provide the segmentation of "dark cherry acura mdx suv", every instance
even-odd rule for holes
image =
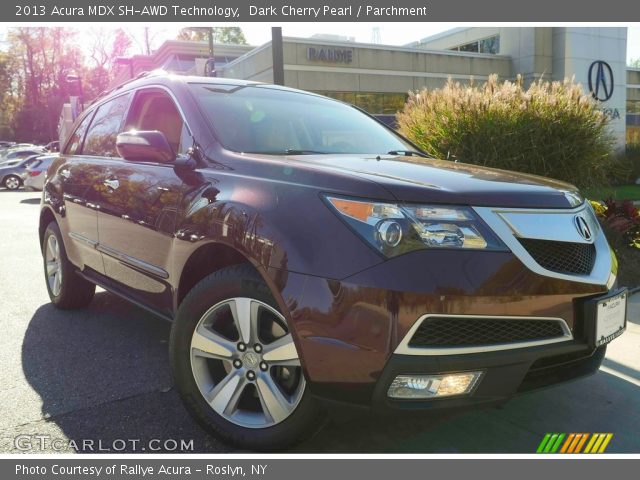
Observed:
[[[263,450],[285,448],[315,430],[327,405],[352,404],[383,412],[475,406],[500,402],[516,394],[596,372],[609,342],[625,330],[627,290],[616,288],[616,260],[589,204],[572,185],[538,177],[429,158],[408,141],[357,108],[318,95],[276,86],[231,80],[173,76],[155,72],[121,85],[102,96],[78,118],[71,134],[51,168],[44,188],[39,231],[50,300],[61,309],[83,308],[91,302],[96,284],[172,322],[170,357],[175,382],[187,409],[205,429],[238,446]]]

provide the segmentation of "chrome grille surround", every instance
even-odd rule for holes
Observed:
[[[556,343],[567,341],[573,338],[571,331],[565,321],[561,318],[549,317],[510,316],[490,315],[466,315],[444,314],[427,314],[419,318],[407,333],[393,353],[401,355],[420,355],[424,356],[441,355],[450,355],[471,354],[531,347]],[[443,318],[477,320],[497,320],[518,322],[522,320],[531,321],[557,321],[563,331],[562,335],[555,337],[535,340],[463,346],[412,346],[411,342],[421,325],[431,317]]]
[[[493,207],[473,207],[474,210],[520,261],[530,270],[540,275],[569,281],[601,285],[611,288],[615,282],[615,276],[612,272],[612,259],[610,247],[590,205],[586,202],[574,209],[516,209]],[[520,239],[545,240],[549,241],[593,244],[595,248],[595,261],[589,274],[576,274],[549,270],[538,263],[521,242]],[[585,219],[592,232],[592,238],[588,240],[582,237],[575,225],[575,218],[579,215]]]
[[[409,347],[422,347],[426,348],[441,347],[467,347],[547,340],[565,336],[564,323],[557,320],[545,319],[530,319],[491,317],[481,317],[471,318],[463,316],[453,317],[441,317],[434,315],[424,319],[409,342]]]

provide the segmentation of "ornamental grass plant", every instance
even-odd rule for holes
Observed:
[[[411,92],[403,110],[396,115],[400,132],[433,157],[492,167],[529,173],[562,180],[584,187],[608,184],[615,142],[609,128],[609,117],[599,110],[595,100],[584,92],[581,86],[572,80],[556,81],[536,80],[526,89],[521,76],[515,81],[501,81],[494,74],[484,83],[462,84],[451,79],[441,88]]]

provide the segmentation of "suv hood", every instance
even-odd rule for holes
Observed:
[[[293,161],[306,164],[310,167],[333,170],[358,176],[378,183],[391,192],[399,201],[412,202],[462,204],[474,206],[491,206],[521,208],[572,208],[582,203],[583,199],[575,186],[559,181],[538,176],[448,161],[406,156],[324,155],[308,155],[304,156],[287,157]]]

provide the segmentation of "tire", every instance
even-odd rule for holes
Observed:
[[[22,184],[21,180],[18,176],[14,175],[9,175],[3,179],[3,184],[7,190],[15,190],[19,189]]]
[[[95,295],[95,285],[89,282],[77,274],[74,267],[68,259],[59,227],[56,222],[51,222],[47,227],[44,234],[42,247],[45,281],[50,300],[57,308],[66,310],[83,308],[89,305]]]
[[[226,268],[207,276],[190,291],[180,306],[170,335],[170,358],[174,382],[188,411],[203,428],[225,442],[240,448],[262,451],[271,451],[284,449],[316,432],[324,416],[309,391],[290,332],[268,288],[258,274],[250,265],[243,264]],[[259,318],[245,325],[243,334],[236,318]],[[237,311],[249,312],[248,316],[235,316]],[[203,331],[208,342],[201,342]],[[205,392],[211,396],[208,402],[205,398]],[[213,345],[208,338],[215,338]],[[286,356],[283,350],[286,343]]]

